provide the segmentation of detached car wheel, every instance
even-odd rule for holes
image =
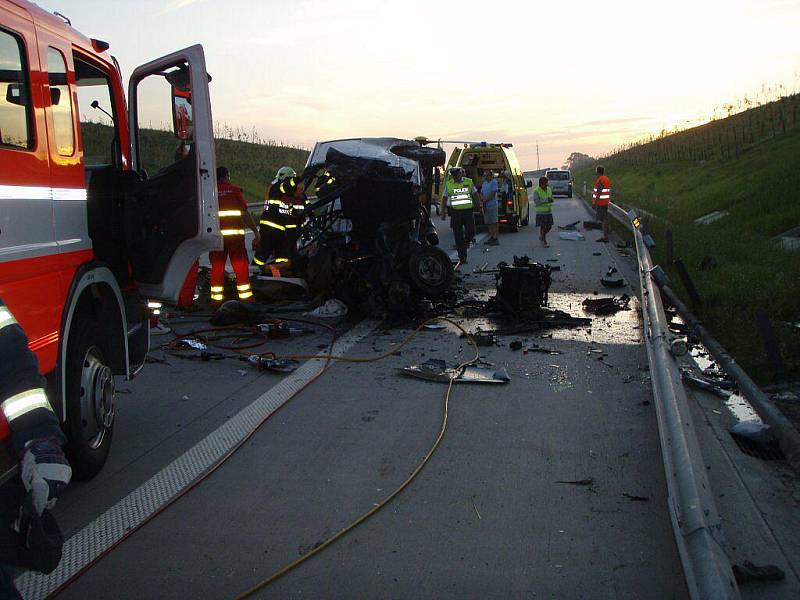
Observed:
[[[66,387],[66,433],[68,441],[66,449],[75,478],[85,480],[94,477],[102,468],[108,456],[114,427],[115,409],[115,391],[113,374],[105,358],[102,336],[96,323],[91,320],[75,322],[75,329],[69,340],[68,349]]]
[[[450,287],[454,272],[452,263],[449,257],[444,251],[437,247],[424,246],[414,250],[409,259],[409,275],[412,285],[418,290],[427,296],[436,297],[445,293]]]

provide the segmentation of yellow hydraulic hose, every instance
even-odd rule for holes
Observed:
[[[395,498],[412,482],[425,466],[440,444],[446,432],[448,421],[448,410],[454,381],[466,366],[477,363],[480,357],[478,346],[473,338],[462,326],[447,318],[433,318],[423,323],[410,334],[395,348],[378,356],[356,357],[334,356],[302,356],[282,357],[298,360],[331,360],[343,362],[362,363],[378,362],[390,356],[412,341],[426,325],[436,322],[443,322],[452,325],[462,333],[476,352],[473,358],[460,364],[454,371],[449,381],[443,400],[442,420],[438,434],[430,448],[408,477],[392,492],[376,505],[314,549],[283,567],[271,575],[237,596],[235,600],[245,599],[265,588],[312,557],[318,554],[356,528],[380,510]]]

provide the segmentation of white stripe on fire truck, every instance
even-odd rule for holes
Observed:
[[[26,186],[0,185],[0,200],[55,200],[62,201],[71,200],[84,201],[88,198],[85,188],[62,188],[48,187]]]

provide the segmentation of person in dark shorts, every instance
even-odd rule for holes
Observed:
[[[598,176],[594,185],[592,199],[592,203],[595,208],[596,218],[602,225],[603,236],[596,241],[600,242],[608,242],[609,227],[608,222],[608,207],[611,201],[611,182],[605,175],[604,166],[597,166],[596,171]]]
[[[539,186],[534,190],[533,199],[536,215],[535,225],[539,228],[540,232],[539,237],[543,247],[549,247],[546,237],[548,232],[552,229],[554,222],[552,212],[553,197],[552,190],[548,185],[548,181],[547,177],[540,177],[539,182]]]

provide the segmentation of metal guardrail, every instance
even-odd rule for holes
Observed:
[[[649,363],[668,493],[668,507],[689,593],[692,599],[739,599],[740,595],[725,548],[721,522],[718,514],[689,411],[688,401],[678,366],[671,352],[668,324],[659,292],[650,274],[653,264],[641,232],[633,226],[624,210],[612,203],[610,214],[632,228],[637,250],[642,298],[642,312],[647,353]]]
[[[756,412],[763,421],[772,427],[787,462],[800,474],[800,434],[786,417],[731,356],[690,311],[668,284],[661,284],[660,290],[670,304],[675,307],[678,313],[687,325],[692,333],[696,335],[725,372],[735,381],[739,389],[753,406]]]

